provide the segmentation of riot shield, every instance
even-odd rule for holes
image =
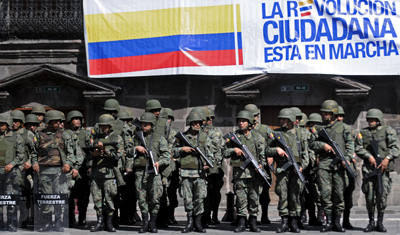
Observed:
[[[19,198],[19,227],[22,228],[27,229],[28,227],[29,221],[29,217],[33,218],[33,215],[29,213],[31,212],[32,214],[32,208],[33,206],[31,202],[31,198],[33,183],[33,174],[32,169],[28,169],[30,170],[22,170],[22,180],[23,184],[21,190],[21,195]]]
[[[18,216],[17,218],[18,210],[18,199],[20,195],[21,176],[21,172],[18,167],[13,167],[10,173],[5,173],[4,167],[0,167],[0,216],[1,214],[0,221],[0,230],[5,231],[16,232],[18,227]]]
[[[54,231],[59,232],[63,232],[67,230],[69,226],[68,207],[68,173],[62,172],[61,167],[50,167],[40,166],[39,172],[34,172],[34,230],[40,232]]]

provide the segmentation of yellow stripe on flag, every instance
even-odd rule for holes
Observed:
[[[313,0],[305,0],[307,1],[303,1],[299,2],[299,6],[303,6],[308,4],[312,4],[313,2]]]

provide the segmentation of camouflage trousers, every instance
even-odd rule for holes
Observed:
[[[261,181],[250,178],[240,178],[238,179],[234,179],[234,191],[237,197],[236,201],[237,213],[238,216],[246,217],[248,214],[252,216],[257,216],[259,211],[258,209],[259,205],[259,197],[262,190],[262,186]]]
[[[202,178],[196,178],[182,177],[181,188],[181,193],[184,200],[185,211],[186,211],[188,216],[192,216],[192,215],[196,216],[204,213],[204,199],[206,198],[207,194],[207,184],[206,179]]]
[[[154,173],[150,174],[147,173],[143,170],[135,170],[135,177],[136,197],[142,214],[148,214],[146,213],[157,214],[160,207],[160,199],[163,193],[163,187],[161,177],[161,175],[155,175]]]
[[[317,179],[318,183],[318,187],[320,191],[321,195],[321,205],[323,209],[326,214],[332,214],[339,216],[341,216],[344,210],[344,193],[346,185],[345,182],[345,169],[333,170],[329,170],[318,168],[318,177]]]
[[[0,167],[0,195],[20,195],[20,187],[22,183],[21,171],[20,171],[18,167],[14,167],[11,172],[5,174],[4,167]],[[12,219],[11,217],[15,217],[14,219],[16,219],[17,214],[17,205],[3,205],[5,206],[0,206],[0,220],[3,221],[3,209],[7,211],[7,215],[8,219]]]
[[[281,217],[285,216],[296,217],[300,217],[301,207],[301,197],[304,195],[302,194],[304,187],[299,178],[297,174],[291,169],[290,170],[284,171],[276,175],[276,186],[275,191],[279,198],[278,207],[279,214]]]
[[[363,172],[364,176],[362,186],[362,190],[365,195],[367,211],[370,212],[375,212],[375,208],[376,206],[378,212],[384,212],[385,209],[387,205],[387,197],[390,192],[391,192],[392,184],[392,180],[390,177],[390,173],[387,171],[382,174],[383,193],[382,197],[379,196],[378,191],[377,177],[375,177],[365,178],[365,172]]]
[[[93,178],[91,182],[91,192],[93,200],[94,205],[94,209],[96,210],[97,215],[102,215],[104,210],[107,214],[108,214],[112,213],[115,209],[114,202],[114,198],[117,194],[117,184],[115,179],[113,178]]]

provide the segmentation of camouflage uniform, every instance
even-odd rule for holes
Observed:
[[[370,128],[368,127],[361,130],[360,133],[356,139],[356,153],[364,162],[362,169],[363,176],[362,190],[365,195],[367,210],[369,214],[370,222],[373,228],[375,207],[378,212],[378,220],[377,229],[384,229],[382,222],[388,194],[391,192],[392,180],[389,173],[394,171],[394,159],[400,155],[400,143],[396,131],[389,126],[379,126],[375,128]],[[387,170],[382,173],[383,193],[381,197],[378,194],[377,177],[372,177],[366,178],[367,174],[374,170],[368,161],[369,157],[373,156],[374,151],[372,149],[370,141],[375,139],[378,143],[378,152],[382,160],[386,158],[389,159],[389,164]]]
[[[234,145],[228,141],[224,154],[225,157],[231,158],[230,164],[233,166],[233,176],[234,190],[237,197],[236,203],[237,211],[237,215],[241,217],[245,217],[248,215],[257,217],[258,213],[259,200],[259,196],[262,190],[262,180],[252,165],[250,163],[243,171],[240,167],[243,163],[245,159],[242,157],[237,156],[234,150]],[[261,135],[254,131],[250,131],[248,135],[243,135],[241,131],[236,131],[236,135],[241,142],[248,147],[250,151],[259,163],[262,166],[266,165],[265,152],[265,140]]]
[[[324,127],[332,140],[336,142],[344,154],[347,161],[351,161],[354,154],[354,140],[349,126],[341,122],[335,121],[325,126],[319,126],[317,125],[312,128],[313,135],[310,142],[310,148],[319,153],[318,176],[318,183],[321,194],[321,204],[326,216],[333,216],[339,220],[344,210],[344,192],[346,185],[345,178],[346,176],[345,169],[340,162],[332,168],[329,166],[335,157],[336,156],[332,153],[325,152],[324,147],[326,143],[322,140],[319,140],[318,133]]]
[[[276,186],[275,191],[279,198],[278,209],[280,217],[292,217],[299,218],[301,211],[301,198],[304,187],[295,171],[291,168],[284,170],[282,168],[288,161],[286,157],[281,157],[277,154],[276,147],[282,147],[274,138],[272,134],[270,146],[266,150],[266,156],[273,156],[276,163]],[[294,127],[289,130],[286,128],[281,128],[274,130],[274,133],[281,132],[286,143],[292,151],[295,158],[299,165],[304,171],[309,166],[308,143],[307,136],[301,128]]]
[[[24,162],[23,162],[26,157],[25,149],[24,145],[25,145],[23,138],[15,132],[6,131],[6,132],[0,134],[0,194],[5,195],[20,195],[20,187],[22,184],[22,177],[20,167]],[[3,208],[7,208],[7,225],[6,229],[12,232],[16,232],[18,227],[17,207],[12,205],[6,206],[0,205],[0,229],[4,228],[3,212]],[[11,171],[7,173],[5,171],[5,166],[9,165],[10,163],[13,167]]]

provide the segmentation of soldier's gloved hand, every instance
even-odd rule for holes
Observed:
[[[288,157],[288,156],[284,150],[282,148],[278,147],[276,149],[277,154],[281,157],[286,157],[284,156]]]
[[[234,150],[237,156],[244,156],[244,155],[243,151],[239,148],[234,148]]]
[[[374,166],[376,169],[377,165],[376,167],[376,162],[375,158],[371,155],[368,159],[371,166]]]
[[[73,168],[71,172],[72,178],[76,178],[77,177],[79,173],[78,170],[74,169]]]
[[[38,164],[34,164],[32,167],[34,171],[39,172],[40,169]]]
[[[148,154],[147,150],[142,146],[136,146],[135,148],[135,152],[136,151],[143,154]]]
[[[8,173],[12,170],[13,166],[14,165],[9,164],[7,165],[6,165],[4,169],[6,173]]]
[[[66,165],[65,163],[62,169],[63,172],[65,173],[69,172],[71,167],[70,166],[70,165],[66,163]]]

